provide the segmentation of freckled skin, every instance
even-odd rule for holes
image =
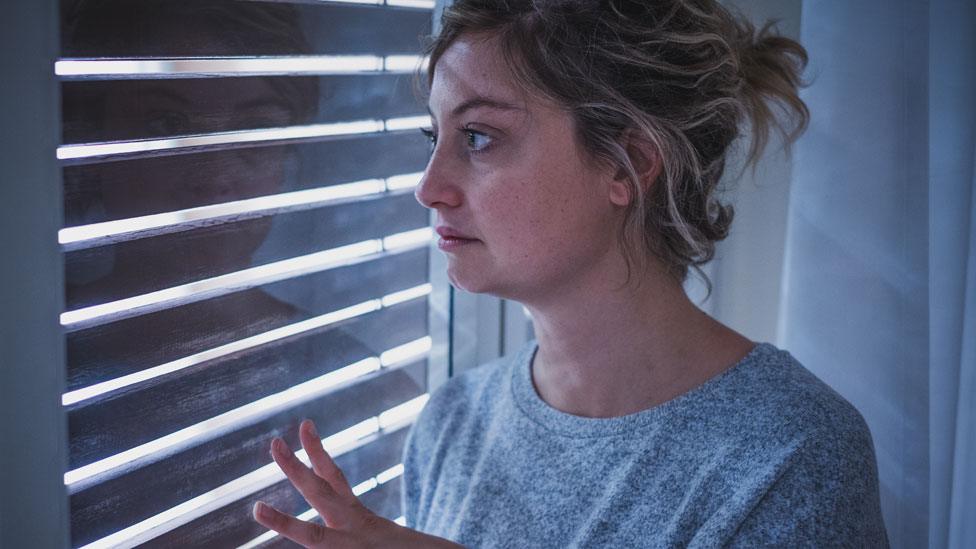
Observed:
[[[573,120],[567,112],[528,95],[514,85],[494,39],[463,36],[448,49],[437,64],[429,100],[438,142],[416,194],[422,204],[437,211],[438,222],[480,241],[448,252],[448,276],[455,286],[474,292],[485,292],[526,303],[557,297],[561,291],[613,270],[618,262],[617,237],[624,209],[610,200],[614,171],[589,160],[576,142]],[[522,111],[476,108],[454,117],[453,112],[457,106],[475,96],[486,96],[522,107]],[[486,135],[489,145],[481,152],[474,152],[463,127]]]

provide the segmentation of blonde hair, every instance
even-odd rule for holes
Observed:
[[[594,159],[608,163],[627,175],[632,197],[621,236],[629,269],[635,259],[646,266],[647,253],[634,256],[632,250],[644,250],[659,259],[668,274],[683,283],[691,267],[699,272],[711,292],[711,285],[699,266],[714,258],[715,243],[727,237],[734,212],[731,206],[720,203],[715,193],[731,146],[746,122],[752,127],[746,165],[755,165],[774,130],[782,134],[787,148],[806,128],[810,112],[798,95],[800,76],[807,62],[806,50],[794,40],[777,35],[771,22],[759,29],[712,0],[458,0],[443,13],[441,31],[428,45],[427,85],[431,85],[438,60],[461,34],[484,34],[497,37],[516,84],[564,107],[574,117],[579,143]],[[662,163],[660,174],[645,193],[624,137],[635,138],[654,147]]]

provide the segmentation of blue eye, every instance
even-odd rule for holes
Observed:
[[[470,149],[475,152],[482,152],[490,146],[492,139],[485,134],[469,129],[463,129],[467,138],[467,144]]]
[[[465,128],[459,128],[465,138],[466,145],[471,152],[476,153],[483,152],[491,146],[493,138],[481,132]],[[429,142],[432,152],[438,141],[438,136],[432,129],[423,128],[419,129]]]

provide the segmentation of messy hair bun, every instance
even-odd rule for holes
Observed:
[[[727,237],[733,216],[732,206],[719,203],[716,191],[730,147],[746,126],[751,127],[747,164],[755,164],[775,130],[782,134],[788,146],[805,128],[810,114],[797,93],[807,58],[804,48],[794,40],[777,35],[770,23],[759,29],[712,0],[458,0],[443,12],[441,33],[429,44],[428,84],[432,82],[438,59],[459,36],[466,33],[486,33],[496,36],[517,84],[565,107],[575,119],[579,142],[596,160],[607,162],[627,174],[632,197],[621,237],[629,265],[654,256],[677,281],[684,281],[690,268],[698,268],[714,257],[715,243]],[[662,162],[661,174],[653,181],[641,181],[626,140],[635,138],[653,146]]]

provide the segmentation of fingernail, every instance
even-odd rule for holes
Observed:
[[[276,437],[272,441],[272,450],[277,452],[280,454],[284,454],[284,443],[280,438]]]
[[[319,436],[316,428],[314,422],[310,421],[309,422],[309,429],[311,434],[317,438],[321,438]]]
[[[255,505],[254,510],[255,516],[259,516],[262,518],[270,518],[271,513],[269,507],[261,501],[257,501]]]

